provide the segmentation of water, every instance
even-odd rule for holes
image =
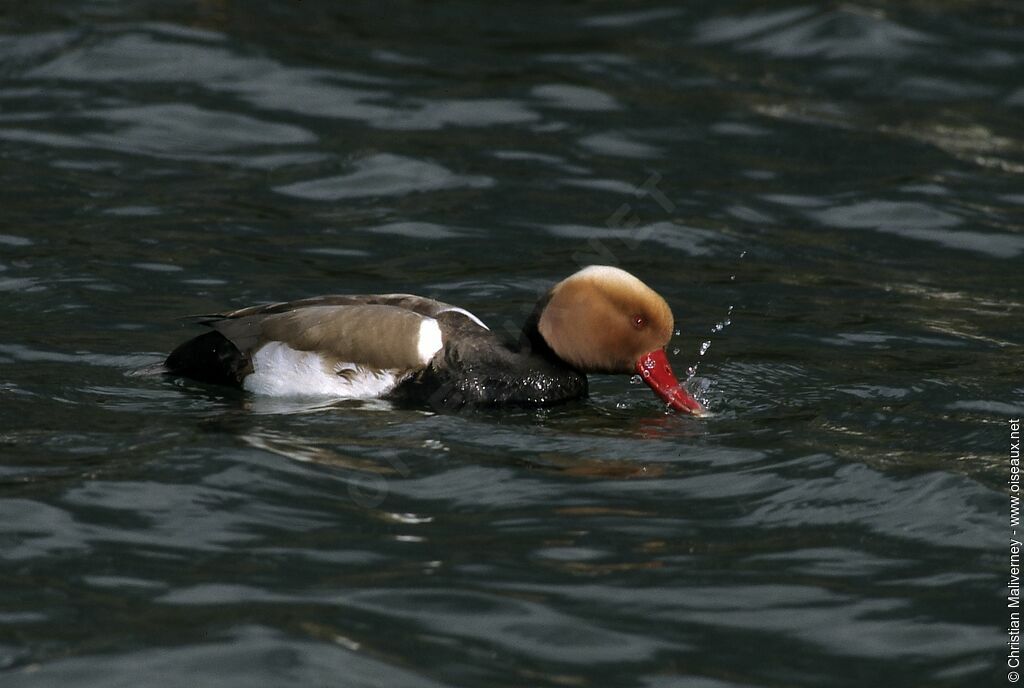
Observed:
[[[1001,3],[762,5],[747,3],[412,4],[408,3],[163,3],[49,2],[0,15],[0,680],[6,686],[363,685],[367,686],[974,686],[1006,681],[1008,419],[1023,412],[1021,259],[1024,252],[1024,14]],[[669,346],[677,371],[690,367],[715,416],[701,420],[667,414],[645,386],[595,375],[589,401],[547,411],[443,415],[374,403],[273,401],[131,374],[197,331],[181,316],[332,292],[414,291],[468,307],[499,331],[517,327],[542,289],[588,262],[616,263],[645,279],[672,304],[681,333]]]

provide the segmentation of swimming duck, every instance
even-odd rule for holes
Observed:
[[[213,329],[178,346],[166,359],[164,372],[205,382],[237,386],[255,394],[286,396],[325,396],[341,398],[382,398],[423,403],[450,409],[465,406],[546,406],[587,396],[587,373],[637,374],[674,410],[703,416],[705,408],[682,387],[672,371],[664,349],[673,333],[673,316],[665,300],[635,276],[615,267],[594,265],[582,269],[553,286],[537,304],[524,325],[518,342],[504,343],[481,320],[467,310],[434,300],[407,294],[322,296],[289,302],[255,306],[204,318],[200,321]]]

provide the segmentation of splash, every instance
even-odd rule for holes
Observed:
[[[709,408],[708,395],[714,383],[711,379],[696,377],[700,364],[700,359],[686,369],[686,378],[683,384],[688,390],[705,408]],[[732,316],[736,305],[732,304],[727,307],[725,316],[710,328],[709,335],[718,336],[732,324]],[[698,359],[703,358],[713,344],[713,338],[709,338],[702,341],[697,352]],[[738,259],[742,259],[747,255],[747,251],[743,250],[738,254]],[[732,274],[729,279],[731,283],[735,281],[737,275]],[[677,355],[680,349],[676,348],[672,352]],[[675,335],[679,335],[680,331],[676,329]]]

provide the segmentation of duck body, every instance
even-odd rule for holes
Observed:
[[[662,356],[672,327],[671,313],[659,296],[627,272],[604,266],[591,266],[560,282],[542,298],[523,327],[518,341],[504,342],[475,315],[459,307],[411,294],[335,295],[257,306],[199,319],[212,330],[178,345],[166,359],[163,372],[204,382],[239,387],[251,393],[278,396],[317,396],[339,398],[385,398],[450,410],[470,406],[550,406],[587,396],[587,372],[644,372],[640,364],[645,351],[660,350],[662,359],[650,364],[646,379],[671,405],[673,401],[650,382],[649,375],[663,362],[673,384],[681,390]],[[694,413],[702,409],[694,399],[692,408],[679,408]],[[649,322],[658,327],[658,332],[647,331]]]
[[[166,358],[166,373],[210,383],[239,387],[253,393],[276,396],[324,396],[340,398],[384,398],[452,407],[470,406],[547,406],[587,396],[587,376],[558,360],[549,350],[534,351],[530,338],[514,343],[503,342],[474,315],[450,304],[406,294],[382,295],[335,295],[254,307],[203,318],[201,322],[213,329],[180,345]]]

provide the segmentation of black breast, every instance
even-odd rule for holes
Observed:
[[[587,396],[587,376],[571,367],[546,350],[528,347],[516,351],[504,344],[491,332],[480,327],[461,315],[444,313],[438,317],[446,346],[425,369],[410,377],[392,392],[391,398],[427,403],[435,409],[454,410],[467,406],[549,406]]]

